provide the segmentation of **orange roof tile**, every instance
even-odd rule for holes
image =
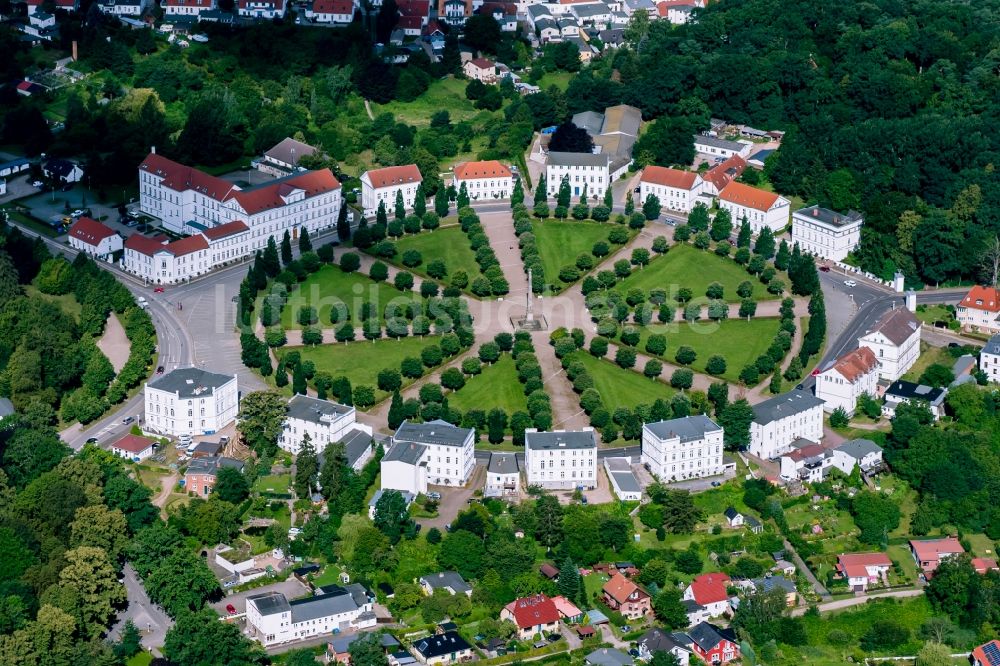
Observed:
[[[834,364],[830,369],[836,371],[844,377],[849,382],[853,383],[860,377],[869,373],[878,366],[878,361],[871,349],[867,347],[861,347],[848,353],[836,360]]]
[[[649,166],[644,169],[641,177],[641,181],[658,185],[686,190],[692,189],[699,175],[692,172],[657,166]]]
[[[723,189],[736,178],[740,176],[747,167],[747,161],[739,155],[735,155],[709,170],[704,176],[704,180],[712,182],[719,191]]]
[[[317,14],[330,14],[353,15],[354,11],[354,0],[314,0],[313,5],[313,12]]]
[[[468,162],[456,166],[454,172],[457,179],[464,180],[490,178],[507,178],[512,177],[512,171],[497,160],[490,160],[488,161]]]
[[[626,602],[633,593],[643,591],[636,584],[624,576],[620,573],[615,573],[603,587],[602,590],[617,601],[620,604]]]
[[[112,444],[112,448],[120,449],[128,452],[138,454],[153,446],[154,440],[132,434],[127,434]]]
[[[756,188],[737,182],[730,182],[719,194],[720,200],[766,212],[780,199],[778,194]]]
[[[215,177],[193,168],[173,161],[156,153],[150,153],[140,165],[140,169],[160,177],[163,185],[177,191],[195,190],[211,198],[221,202],[237,187],[231,183],[221,178]]]
[[[116,235],[115,231],[100,222],[87,217],[81,217],[71,227],[69,233],[70,236],[90,245],[96,246],[104,239]]]
[[[293,192],[297,190],[303,190],[306,198],[334,190],[340,187],[340,183],[328,168],[316,171],[311,171],[279,180],[251,190],[233,192],[226,199],[234,199],[247,214],[254,214],[273,208],[279,208],[286,205],[285,199]]]
[[[165,243],[159,238],[151,238],[143,236],[139,234],[134,234],[128,237],[124,244],[124,249],[132,250],[146,255],[151,256],[165,249]]]
[[[209,247],[207,240],[200,234],[196,234],[173,242],[168,244],[165,249],[176,257],[182,256],[202,250],[207,250]]]
[[[843,573],[849,577],[858,578],[868,576],[866,566],[878,566],[891,567],[892,563],[888,556],[883,553],[874,553],[862,553],[842,554],[838,556],[838,569]]]
[[[418,183],[422,181],[422,178],[418,168],[415,164],[389,167],[367,171],[362,175],[367,175],[373,187],[377,189],[407,183]]]
[[[249,231],[249,227],[243,222],[239,220],[236,220],[231,222],[205,229],[201,234],[211,241],[220,239],[229,236]]]
[[[959,304],[960,307],[964,307],[991,312],[1000,312],[1000,290],[991,287],[973,286]]]
[[[942,554],[947,555],[966,552],[956,537],[947,537],[945,538],[925,540],[910,540],[911,547],[921,561],[927,561],[936,563],[940,558]]]
[[[695,601],[699,604],[705,606],[709,604],[727,600],[729,597],[727,588],[731,580],[727,574],[718,572],[703,574],[695,578],[690,585],[692,589]]]
[[[996,560],[991,558],[974,558],[970,561],[973,567],[979,574],[984,574],[992,570],[1000,570]]]

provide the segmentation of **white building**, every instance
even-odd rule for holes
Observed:
[[[604,467],[615,495],[622,501],[641,501],[642,488],[631,468],[631,457],[605,457],[604,462]]]
[[[475,467],[474,430],[456,427],[440,419],[425,423],[411,423],[404,420],[392,438],[392,446],[381,460],[381,487],[419,494],[426,493],[428,484],[435,485],[464,486]]]
[[[515,453],[501,452],[492,452],[488,464],[484,493],[485,497],[499,497],[509,495],[518,495],[520,491],[520,470]]]
[[[269,646],[307,638],[374,626],[376,622],[372,601],[359,585],[351,585],[346,588],[335,589],[330,592],[289,602],[283,593],[273,591],[250,595],[246,599],[246,617],[249,634],[265,646]]]
[[[794,390],[753,406],[754,416],[750,426],[750,444],[747,450],[752,454],[764,459],[773,459],[788,451],[795,440],[802,438],[818,443],[823,435],[823,400],[803,391]]]
[[[345,25],[352,22],[356,8],[353,0],[315,0],[306,8],[306,18],[318,23],[325,23]]]
[[[663,207],[668,210],[690,213],[694,206],[698,195],[702,192],[704,181],[697,173],[675,169],[656,166],[648,166],[643,171],[640,181],[640,188],[638,207],[651,195],[656,196]]]
[[[780,456],[780,472],[781,478],[790,481],[795,480],[805,483],[819,483],[824,479],[829,469],[833,468],[833,452],[814,442],[804,439],[798,439],[790,444],[789,449]]]
[[[675,25],[680,25],[690,21],[693,10],[703,6],[702,0],[664,0],[656,4],[658,16]]]
[[[472,80],[476,80],[488,85],[497,84],[496,65],[492,60],[484,58],[473,58],[463,64],[463,71],[466,77]]]
[[[867,347],[872,350],[879,362],[879,378],[893,382],[908,371],[916,361],[920,352],[921,329],[919,320],[906,308],[896,308],[884,314],[872,329],[857,339],[860,347]]]
[[[586,186],[588,197],[599,199],[603,197],[605,189],[611,184],[610,159],[606,154],[549,152],[546,164],[546,180],[549,197],[553,198],[557,196],[561,184],[564,178],[568,179],[574,205],[581,194],[584,186]]]
[[[983,333],[1000,333],[1000,290],[990,287],[974,286],[958,304],[956,308],[956,318],[964,330]]]
[[[457,191],[464,184],[471,201],[497,199],[508,199],[511,195],[514,185],[513,175],[509,168],[494,159],[489,161],[469,162],[458,165],[454,170],[454,185]]]
[[[422,177],[416,164],[389,167],[367,171],[361,175],[362,189],[362,204],[365,216],[371,217],[376,215],[380,202],[384,202],[387,214],[391,216],[393,212],[398,192],[402,193],[404,206],[407,210],[412,209],[418,186],[422,181]]]
[[[706,156],[726,159],[736,155],[745,158],[749,156],[753,146],[753,143],[747,140],[737,141],[731,141],[710,136],[704,135],[694,135],[694,146],[696,153]]]
[[[216,8],[215,0],[165,0],[163,5],[165,18],[168,20],[172,18],[187,16],[196,16],[203,12],[213,10]]]
[[[286,416],[278,443],[279,447],[297,456],[307,434],[316,452],[323,452],[329,444],[340,442],[344,444],[346,456],[351,467],[358,472],[373,455],[372,438],[373,432],[371,426],[356,423],[356,408],[298,394],[291,398],[286,408]]]
[[[867,347],[860,347],[835,359],[830,366],[816,376],[815,396],[824,401],[824,411],[832,412],[841,407],[850,415],[854,414],[858,398],[865,393],[874,398],[877,394],[877,386],[879,375],[879,363],[872,350]]]
[[[723,428],[704,415],[696,415],[681,418],[645,424],[642,433],[642,461],[659,480],[666,482],[723,474]]]
[[[174,284],[205,274],[211,269],[209,245],[206,239],[199,234],[168,243],[166,237],[152,238],[133,233],[125,243],[122,264],[123,269],[156,284]]]
[[[862,471],[867,472],[881,468],[883,463],[883,453],[881,448],[871,440],[865,439],[855,439],[844,442],[832,450],[833,458],[831,463],[845,474],[850,475],[856,467],[860,467]]]
[[[116,16],[140,16],[148,3],[148,0],[104,0],[98,4],[99,9],[104,13]]]
[[[111,452],[115,455],[131,461],[139,462],[153,455],[155,451],[156,443],[151,439],[129,433],[123,436],[111,445]]]
[[[990,382],[1000,382],[1000,333],[991,337],[982,350],[980,354],[979,366],[981,371],[985,374]]]
[[[102,223],[87,217],[81,217],[70,228],[68,238],[70,246],[93,257],[108,260],[114,252],[123,250],[123,239],[117,232]]]
[[[765,226],[778,233],[787,226],[789,218],[790,202],[778,194],[759,189],[734,181],[719,192],[719,207],[730,212],[734,227],[738,227],[746,218],[754,234],[758,234]]]
[[[889,418],[893,418],[897,407],[901,404],[920,404],[928,409],[935,420],[939,420],[945,413],[944,401],[947,394],[947,388],[933,387],[902,380],[896,380],[885,390],[882,413]]]
[[[286,9],[286,0],[238,0],[237,6],[239,16],[247,18],[251,18],[260,20],[281,18],[285,15]]]
[[[844,215],[815,205],[793,212],[792,219],[791,241],[793,245],[797,243],[802,252],[826,259],[837,261],[843,261],[851,251],[857,248],[860,243],[860,232],[863,225],[863,216],[854,210]]]
[[[527,484],[540,486],[546,489],[556,489],[595,488],[597,484],[597,440],[593,427],[578,431],[564,431],[540,432],[534,429],[525,430],[525,465]]]
[[[233,422],[238,414],[239,398],[236,376],[217,374],[193,367],[177,369],[144,386],[145,430],[173,436],[211,434],[220,430]]]

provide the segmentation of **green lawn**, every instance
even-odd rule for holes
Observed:
[[[670,399],[676,391],[662,382],[647,378],[637,372],[620,368],[611,361],[596,358],[585,352],[575,352],[573,359],[581,361],[594,381],[596,390],[601,394],[605,407],[612,412],[619,407],[633,408],[640,404],[652,404],[657,398]]]
[[[260,477],[254,484],[254,491],[259,492],[288,493],[291,483],[291,474],[278,474]]]
[[[955,360],[949,353],[947,348],[932,346],[924,342],[920,344],[921,350],[920,355],[910,370],[903,375],[902,379],[913,382],[916,382],[926,369],[933,364],[939,364],[944,365],[950,369],[953,365]]]
[[[915,315],[921,322],[933,325],[934,323],[940,321],[945,322],[949,322],[955,319],[953,310],[944,305],[927,305],[918,307]]]
[[[312,360],[317,371],[329,372],[333,377],[346,376],[354,387],[361,385],[377,386],[377,375],[382,369],[389,368],[398,369],[403,359],[410,356],[419,358],[422,350],[429,345],[437,342],[438,338],[433,335],[422,338],[407,337],[398,340],[384,339],[373,342],[359,341],[343,344],[328,344],[311,347],[283,348],[285,352],[295,349],[301,353],[302,360]],[[384,392],[376,390],[376,398],[380,400],[387,396]]]
[[[509,354],[505,354],[492,366],[484,366],[482,374],[470,378],[463,388],[448,395],[449,406],[463,412],[473,409],[488,411],[494,408],[499,408],[510,414],[516,411],[526,411],[527,407],[522,385],[519,380],[513,358]]]
[[[465,271],[469,278],[469,283],[481,275],[474,253],[469,246],[468,238],[459,226],[442,228],[414,235],[404,236],[395,241],[398,252],[397,258],[401,257],[403,253],[409,250],[415,250],[421,253],[423,260],[422,264],[414,268],[403,267],[399,264],[404,269],[425,277],[427,264],[439,259],[444,262],[447,269],[447,275],[441,282],[448,284],[452,275],[459,270]]]
[[[376,117],[382,113],[392,113],[409,124],[417,127],[428,126],[432,115],[439,110],[448,110],[452,123],[470,120],[480,113],[485,113],[474,108],[473,102],[467,99],[465,91],[469,81],[450,77],[432,82],[427,90],[415,100],[411,102],[394,101],[384,105],[371,104],[372,110]]]
[[[565,91],[568,86],[573,74],[568,72],[548,72],[541,77],[537,84],[543,91],[554,85],[561,90]]]
[[[143,651],[133,656],[126,661],[126,666],[148,666],[153,661],[153,656],[151,653]]]
[[[58,295],[43,294],[34,285],[24,285],[24,289],[25,293],[29,298],[45,300],[55,304],[64,312],[78,321],[81,313],[82,307],[72,294]]]
[[[898,562],[906,577],[912,583],[917,582],[917,568],[908,544],[893,544],[886,547],[886,555],[894,562]]]
[[[581,254],[590,254],[595,241],[607,241],[610,225],[591,222],[546,220],[532,223],[535,240],[545,271],[546,281],[560,290],[563,286],[558,277],[561,268],[568,265],[574,265],[577,257]]]
[[[727,370],[721,377],[735,383],[742,368],[764,353],[772,343],[781,323],[776,318],[762,318],[749,320],[724,320],[719,322],[703,321],[693,323],[681,322],[643,327],[640,331],[640,342],[637,349],[645,353],[645,344],[649,336],[656,333],[665,334],[667,338],[667,348],[662,358],[673,364],[677,348],[687,345],[696,351],[697,357],[690,367],[699,372],[704,372],[707,361],[712,355],[722,355],[727,361]]]
[[[984,534],[978,533],[974,533],[965,535],[970,544],[973,556],[978,557],[984,557],[995,558],[995,543]]]
[[[754,287],[753,298],[758,301],[778,298],[766,291],[766,286],[732,260],[718,256],[710,251],[703,251],[686,244],[672,246],[666,255],[654,258],[646,268],[633,271],[632,275],[618,283],[616,289],[625,294],[629,289],[638,288],[648,293],[653,288],[665,289],[669,298],[681,287],[690,288],[696,298],[704,296],[707,288],[712,282],[719,282],[724,288],[724,299],[729,302],[737,302],[741,300],[736,291],[739,284],[747,279]]]
[[[337,266],[325,265],[314,274],[310,275],[291,292],[282,312],[282,325],[287,330],[302,328],[297,319],[300,308],[309,304],[317,309],[319,327],[332,328],[330,315],[333,308],[347,308],[355,325],[360,327],[362,303],[367,302],[374,303],[381,319],[389,305],[402,305],[410,301],[420,301],[419,296],[412,292],[401,292],[387,283],[376,283],[361,272],[345,273]]]

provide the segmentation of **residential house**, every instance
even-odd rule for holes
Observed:
[[[748,514],[744,514],[744,525],[754,534],[759,534],[763,532],[763,524],[754,517]]]
[[[838,556],[837,571],[847,580],[849,588],[855,592],[866,592],[869,585],[876,584],[883,586],[888,584],[888,573],[892,566],[892,562],[885,553],[876,552],[860,553],[842,554]]]
[[[207,440],[203,440],[198,442],[190,453],[191,458],[212,457],[223,456],[227,444],[220,439],[215,441]]]
[[[952,371],[955,378],[949,386],[951,388],[966,383],[976,384],[976,373],[979,368],[976,356],[969,354],[965,354],[956,359],[952,367]]]
[[[375,216],[380,204],[384,204],[387,214],[392,214],[397,198],[397,194],[401,193],[404,209],[412,209],[417,190],[422,181],[422,177],[417,166],[413,164],[389,167],[366,171],[361,175],[362,189],[362,205],[365,216],[370,217]]]
[[[516,32],[518,24],[518,16],[519,12],[517,3],[503,2],[484,2],[477,10],[480,15],[492,16],[500,26],[502,32]]]
[[[688,633],[693,642],[693,651],[704,661],[710,664],[725,664],[740,658],[740,647],[734,631],[729,628],[722,628],[707,622],[702,622],[691,629]]]
[[[906,308],[894,308],[884,314],[871,330],[858,338],[859,347],[867,347],[872,350],[879,362],[879,378],[892,382],[897,380],[911,368],[919,356],[921,330],[920,321]]]
[[[473,589],[464,579],[460,574],[454,571],[444,571],[420,577],[418,581],[424,593],[429,596],[439,589],[447,592],[451,595],[462,594],[471,597]]]
[[[388,488],[381,488],[377,490],[368,504],[368,514],[370,520],[374,520],[376,508],[381,497],[389,491],[399,492],[408,510],[409,508],[416,499],[416,495],[411,492],[403,490],[399,490]]]
[[[734,226],[739,226],[744,219],[749,223],[753,234],[759,234],[765,226],[777,233],[786,227],[789,219],[790,201],[775,193],[752,187],[739,182],[730,182],[718,195],[720,208],[730,212]]]
[[[734,155],[713,167],[702,176],[704,180],[702,194],[706,197],[715,197],[727,186],[742,174],[748,166],[747,160],[738,155]],[[709,205],[713,202],[709,199],[705,205]]]
[[[207,273],[211,270],[211,247],[207,239],[201,234],[190,236],[171,242],[167,236],[149,237],[134,233],[123,244],[122,268],[155,284],[172,284],[184,282]]]
[[[156,444],[152,439],[131,434],[126,434],[116,441],[111,446],[111,452],[115,455],[126,459],[130,461],[139,462],[151,456],[155,452]]]
[[[958,304],[956,308],[956,318],[963,330],[991,334],[1000,333],[1000,290],[993,287],[974,286]]]
[[[348,463],[355,471],[360,471],[374,453],[372,444],[373,432],[371,426],[356,423],[356,408],[300,394],[292,397],[286,407],[286,415],[278,441],[279,447],[297,456],[307,435],[315,451],[323,452],[330,443],[343,443]]]
[[[874,399],[878,392],[879,364],[874,352],[866,346],[862,346],[841,356],[816,376],[815,395],[824,402],[824,411],[831,413],[840,407],[850,416],[854,414],[858,400],[863,393]]]
[[[534,596],[521,598],[507,604],[500,614],[500,621],[508,620],[514,622],[517,628],[517,635],[520,640],[531,640],[537,634],[545,635],[558,631],[560,616],[553,600],[542,593]]]
[[[630,655],[615,648],[600,648],[586,655],[584,663],[587,666],[632,666],[634,662]]]
[[[983,575],[990,571],[1000,571],[1000,566],[994,558],[972,558],[970,563],[974,569],[978,574]]]
[[[287,8],[286,0],[238,0],[237,5],[237,9],[239,16],[252,19],[261,20],[270,20],[282,18],[285,15]]]
[[[463,64],[463,72],[468,79],[480,81],[482,84],[491,85],[498,83],[496,72],[496,63],[486,58],[473,58]]]
[[[694,207],[697,197],[701,193],[704,181],[697,173],[675,169],[656,166],[648,166],[643,170],[640,180],[639,206],[651,195],[656,196],[662,206],[668,210],[689,213]]]
[[[192,366],[176,369],[144,385],[145,430],[171,436],[212,434],[234,422],[239,408],[239,396],[236,376],[213,373]]]
[[[518,462],[515,454],[510,452],[492,452],[488,463],[484,493],[485,497],[517,496],[520,491],[520,472]]]
[[[733,528],[737,528],[742,527],[745,523],[743,514],[739,512],[733,507],[728,507],[724,512],[724,516],[726,519],[728,527]]]
[[[630,18],[637,12],[644,12],[652,19],[657,18],[657,9],[655,4],[650,0],[622,0],[621,4],[621,8],[624,14]]]
[[[460,428],[441,420],[436,420],[424,423],[403,422],[392,437],[392,447],[405,446],[412,444],[425,447],[426,456],[423,460],[427,467],[427,479],[430,484],[437,485],[464,486],[475,467],[474,430],[466,428]],[[385,474],[383,470],[383,487],[385,487]]]
[[[979,363],[979,368],[986,376],[990,382],[1000,382],[1000,334],[995,334],[989,340],[980,352]]]
[[[346,25],[352,22],[357,8],[353,0],[314,0],[306,9],[306,18],[318,23],[325,23],[337,25]]]
[[[225,468],[232,468],[242,472],[244,467],[244,462],[229,457],[221,456],[219,457],[193,458],[188,464],[184,476],[184,488],[186,492],[191,493],[199,497],[205,497],[212,492],[219,472]]]
[[[832,449],[832,465],[837,468],[849,476],[857,465],[863,473],[872,473],[880,470],[883,465],[883,455],[882,448],[869,439],[850,439]]]
[[[552,17],[539,17],[535,23],[535,30],[538,37],[542,43],[555,42],[561,41],[561,29],[558,23]],[[540,5],[529,5],[529,9],[533,7]]]
[[[126,16],[140,16],[145,10],[150,3],[149,0],[102,0],[98,3],[98,7],[103,13],[119,17]]]
[[[16,158],[11,160],[0,162],[0,177],[4,177],[13,176],[24,172],[30,169],[31,161],[26,158]]]
[[[641,443],[642,461],[656,478],[665,482],[718,475],[723,473],[723,428],[704,415],[697,415],[644,424]]]
[[[375,625],[376,619],[370,598],[362,598],[346,589],[337,587],[336,591],[306,598],[288,601],[284,594],[275,591],[252,594],[246,598],[246,617],[248,634],[266,647],[277,644],[353,629],[367,628]]]
[[[555,198],[562,182],[565,178],[569,183],[572,197],[578,198],[585,187],[588,195],[597,199],[603,198],[605,189],[611,185],[610,156],[603,154],[556,152],[548,152],[546,164],[546,180],[549,197]]]
[[[692,13],[694,9],[702,7],[701,0],[663,0],[656,3],[657,12],[658,18],[665,19],[672,24],[677,25],[688,23],[692,18]]]
[[[568,14],[574,18],[581,25],[587,25],[599,27],[606,25],[610,22],[612,18],[609,6],[603,2],[596,1],[581,3],[574,3],[570,5]]]
[[[216,9],[216,5],[215,0],[164,0],[163,6],[164,18],[168,21],[184,17],[198,16],[203,12]]]
[[[470,660],[473,655],[472,646],[456,631],[452,630],[437,634],[420,639],[413,644],[413,648],[420,663],[430,666],[437,664],[449,664]]]
[[[561,37],[571,38],[580,36],[580,26],[574,19],[567,17],[563,17],[556,20]]]
[[[726,573],[714,572],[699,575],[688,585],[684,592],[683,599],[693,601],[706,608],[711,617],[718,617],[730,612],[729,594],[728,589],[731,583],[730,577]]]
[[[688,666],[692,652],[690,647],[691,641],[685,634],[678,632],[669,632],[655,627],[650,629],[638,639],[637,644],[640,659],[648,662],[656,652],[666,652],[673,655],[677,660],[680,666]]]
[[[80,218],[70,227],[68,238],[70,246],[93,257],[105,260],[110,260],[113,254],[123,249],[123,239],[116,231],[98,221],[85,216]]]
[[[753,406],[754,416],[750,429],[750,443],[748,449],[751,454],[766,459],[773,459],[788,451],[795,439],[804,438],[818,443],[823,436],[823,400],[803,391],[794,390],[777,396]]]
[[[529,28],[534,31],[538,28],[537,22],[542,19],[554,21],[554,17],[551,11],[551,6],[547,3],[537,3],[533,4],[528,4],[525,8],[525,20]]]
[[[753,579],[751,583],[756,593],[764,594],[776,589],[781,590],[785,595],[787,607],[792,607],[796,605],[798,600],[797,589],[795,583],[781,575],[768,575],[761,578]]]
[[[485,200],[507,199],[511,196],[514,186],[514,180],[511,170],[496,160],[469,162],[460,164],[454,168],[454,184],[457,191],[465,184],[467,194],[472,201]]]
[[[703,134],[693,136],[695,152],[701,155],[710,157],[726,159],[737,155],[745,159],[749,156],[753,145],[751,141],[731,141]]]
[[[319,150],[307,144],[289,137],[286,137],[277,144],[264,152],[262,158],[254,163],[255,168],[260,171],[280,178],[280,177],[306,170],[299,165],[300,158],[315,155]]]
[[[22,32],[29,36],[38,38],[39,40],[52,41],[59,35],[59,31],[56,25],[56,17],[52,14],[40,10],[28,15],[28,23],[20,25]]]
[[[631,470],[631,457],[605,457],[604,466],[615,495],[622,501],[640,501],[643,492],[638,480]]]
[[[329,641],[328,640],[326,655],[327,663],[343,664],[347,666],[351,665],[350,647],[353,643],[365,635],[358,632],[354,634],[340,635]]]
[[[43,175],[50,180],[56,182],[66,184],[79,182],[83,179],[84,171],[80,166],[72,161],[60,158],[52,158],[45,163],[42,169]]]
[[[995,639],[978,646],[972,650],[969,659],[971,666],[1000,666],[1000,641]]]
[[[790,446],[790,450],[780,456],[780,472],[781,478],[790,481],[798,481],[804,483],[820,483],[833,466],[833,455],[832,451],[807,439],[796,439]]]
[[[454,27],[459,27],[463,25],[468,18],[472,16],[474,9],[476,5],[474,0],[438,0],[438,6],[437,17],[439,21],[443,21]]]
[[[713,616],[708,608],[698,603],[692,599],[683,599],[681,604],[685,607],[685,611],[687,618],[687,626],[693,626],[701,622],[709,621]]]
[[[572,624],[582,621],[583,613],[577,606],[561,595],[552,598],[552,602],[554,603],[562,621]]]
[[[534,428],[525,431],[525,467],[528,486],[537,485],[547,489],[556,489],[595,488],[597,484],[597,439],[593,428],[586,428],[580,431],[566,431],[540,432]]]
[[[23,80],[16,85],[17,94],[28,97],[46,92],[46,88],[36,83],[27,80]]]
[[[941,560],[966,553],[964,549],[957,538],[953,536],[943,538],[920,540],[910,540],[911,552],[918,566],[927,578],[930,578],[934,571],[938,566]]]
[[[57,10],[62,10],[68,12],[73,12],[79,10],[80,4],[79,0],[55,0],[54,7]],[[29,16],[37,12],[42,11],[43,0],[26,0],[27,8]]]
[[[612,609],[617,611],[630,620],[640,619],[652,614],[652,603],[651,596],[643,589],[620,573],[615,573],[602,588],[603,601]]]
[[[843,214],[815,205],[793,212],[791,238],[793,245],[797,243],[802,252],[833,261],[842,261],[860,245],[860,232],[864,222],[862,214],[852,210]]]
[[[904,403],[911,404],[921,404],[928,408],[936,421],[945,415],[945,407],[944,403],[947,392],[947,388],[932,387],[903,380],[894,381],[885,391],[882,411],[884,415],[890,418],[894,417],[896,408],[900,404]]]
[[[425,456],[429,458],[426,446],[412,442],[408,442],[391,446],[380,461],[381,481],[381,490],[395,489],[415,497],[419,494],[426,494],[428,486],[428,462]]]

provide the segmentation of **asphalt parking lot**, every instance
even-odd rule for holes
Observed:
[[[221,615],[229,615],[225,607],[231,603],[236,609],[237,613],[244,613],[246,609],[246,600],[248,596],[269,592],[279,592],[283,594],[290,600],[306,596],[309,590],[293,576],[286,580],[241,592],[228,594],[219,601],[209,605]]]

